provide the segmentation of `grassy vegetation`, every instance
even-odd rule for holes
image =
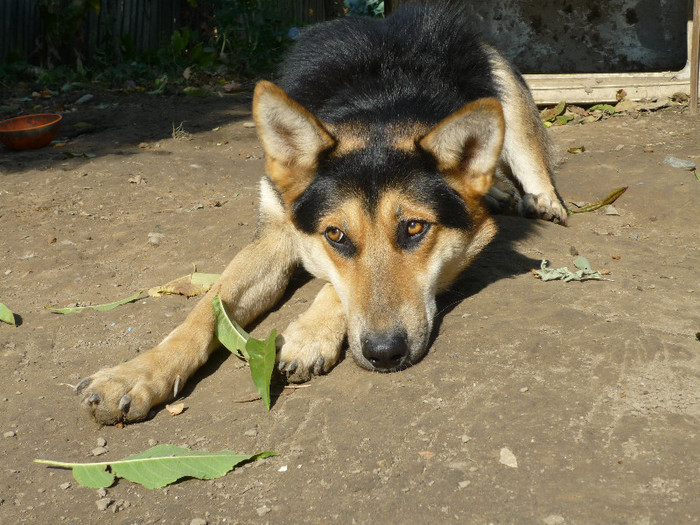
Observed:
[[[100,0],[73,0],[67,9],[61,9],[59,0],[39,0],[39,11],[42,21],[43,32],[30,58],[11,51],[0,63],[0,89],[8,90],[19,83],[27,83],[38,89],[67,90],[85,83],[97,83],[106,87],[136,89],[161,93],[174,86],[191,85],[225,86],[233,80],[245,80],[270,75],[282,57],[285,49],[291,43],[290,30],[296,25],[294,21],[284,20],[280,14],[279,3],[274,0],[210,0],[203,2],[188,0],[193,10],[203,9],[205,22],[198,25],[197,30],[187,27],[177,29],[155,49],[139,52],[130,34],[116,37],[105,30],[89,60],[84,56],[85,36],[80,32],[88,16],[100,10]]]

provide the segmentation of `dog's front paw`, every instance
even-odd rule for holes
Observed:
[[[104,369],[83,380],[76,387],[76,392],[82,396],[82,404],[97,423],[104,424],[115,424],[121,422],[133,422],[146,419],[152,407],[166,400],[174,391],[175,395],[182,388],[179,376],[170,379],[164,371],[151,369],[137,358],[133,360],[111,368]]]
[[[298,383],[307,381],[314,375],[320,375],[328,372],[337,362],[340,356],[344,335],[344,328],[339,331],[329,327],[310,326],[301,320],[291,324],[284,333],[277,338],[278,354],[278,369],[287,376],[288,381]]]
[[[528,194],[524,195],[518,205],[518,214],[524,217],[540,219],[560,224],[566,224],[568,214],[566,209],[557,197],[552,197],[546,194]]]

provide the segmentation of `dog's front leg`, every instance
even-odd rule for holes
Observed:
[[[284,226],[275,224],[266,227],[260,237],[241,251],[228,266],[220,279],[195,307],[183,323],[154,348],[118,366],[101,370],[78,384],[77,391],[83,394],[83,404],[96,421],[103,424],[112,424],[122,421],[138,421],[146,418],[152,407],[176,396],[189,377],[206,362],[210,354],[219,345],[214,336],[215,320],[211,302],[217,294],[221,297],[231,316],[244,326],[268,309],[282,296],[296,264],[296,252],[291,236]]]
[[[308,381],[312,375],[319,375],[328,371],[338,361],[347,329],[346,314],[335,290],[331,284],[326,284],[319,293],[309,309],[297,318],[277,339],[279,368],[291,382],[301,382]]]

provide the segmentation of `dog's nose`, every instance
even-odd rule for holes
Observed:
[[[376,371],[388,372],[399,368],[403,363],[405,358],[408,354],[408,346],[406,334],[399,332],[388,332],[375,334],[362,339],[362,354]]]

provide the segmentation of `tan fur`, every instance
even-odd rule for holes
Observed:
[[[371,131],[367,125],[359,122],[351,122],[332,125],[328,125],[327,128],[336,141],[336,145],[333,151],[333,155],[340,156],[365,148],[368,144],[371,136]]]
[[[505,124],[500,102],[495,98],[476,100],[449,116],[441,122],[420,141],[420,146],[438,159],[438,169],[443,173],[454,188],[466,199],[481,198],[491,187],[495,168],[500,156],[505,132]]]
[[[319,154],[334,147],[337,142],[329,133],[324,124],[272,83],[267,81],[260,81],[255,88],[253,107],[253,114],[258,132],[266,152],[266,170],[287,203],[293,202],[303,191],[314,176]]]
[[[119,421],[136,421],[146,418],[152,406],[163,402],[173,396],[175,389],[180,390],[191,375],[206,362],[210,354],[219,345],[214,339],[215,321],[211,303],[216,294],[221,297],[231,316],[243,325],[247,325],[279,300],[296,265],[295,251],[290,241],[292,237],[289,224],[269,216],[267,225],[258,238],[240,252],[227,267],[220,279],[195,307],[185,320],[156,347],[125,363],[99,371],[89,378],[89,384],[80,383],[78,391],[84,391],[84,404],[94,419],[103,424],[113,424]]]
[[[424,123],[420,122],[402,122],[402,123],[390,126],[387,131],[387,134],[390,139],[390,145],[396,149],[407,153],[411,153],[415,152],[418,146],[418,142],[430,131],[430,127]]]
[[[350,349],[359,365],[372,369],[372,365],[362,354],[363,339],[374,333],[400,329],[407,337],[409,365],[425,354],[433,324],[436,293],[447,288],[495,234],[495,226],[481,201],[491,184],[508,123],[504,121],[500,103],[495,99],[476,100],[430,129],[415,123],[396,127],[388,144],[405,152],[416,152],[419,147],[434,157],[448,182],[466,201],[472,227],[465,230],[440,226],[432,210],[397,190],[384,191],[371,215],[360,200],[349,197],[320,219],[319,231],[311,234],[298,230],[291,221],[290,206],[314,178],[319,156],[325,152],[340,156],[367,146],[372,130],[357,123],[327,126],[271,83],[262,81],[256,87],[253,108],[258,131],[266,153],[267,177],[261,181],[260,220],[257,238],[234,258],[220,279],[183,322],[156,347],[123,364],[100,371],[78,385],[85,406],[96,421],[104,424],[145,419],[151,407],[173,397],[216,347],[211,299],[219,294],[231,315],[244,326],[274,305],[282,295],[294,269],[300,263],[314,275],[328,281],[310,308],[289,326],[278,339],[280,369],[293,381],[305,381],[313,374],[326,373],[338,360],[346,333]],[[396,239],[398,224],[419,220],[431,225],[418,245],[410,250],[399,249]],[[327,243],[323,233],[327,227],[339,228],[352,239],[357,251],[352,257],[343,257]]]
[[[505,169],[499,172],[504,176],[506,184],[514,183],[522,189],[523,197],[517,204],[519,214],[566,224],[567,212],[558,196],[552,182],[553,170],[552,145],[538,114],[531,93],[519,80],[508,62],[493,48],[485,46],[489,55],[494,74],[500,83],[503,94],[501,100],[506,127],[502,155],[502,163]]]

